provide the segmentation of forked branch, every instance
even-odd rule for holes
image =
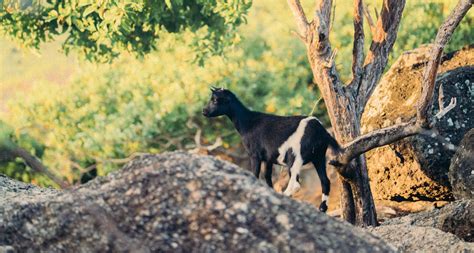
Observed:
[[[381,77],[388,61],[388,56],[396,40],[398,29],[404,8],[405,4],[405,0],[384,0],[379,18],[378,18],[375,30],[370,47],[364,62],[363,79],[359,82],[352,82],[351,86],[354,90],[357,97],[357,104],[359,113],[363,111],[367,102]]]
[[[363,73],[362,69],[364,61],[364,39],[363,16],[363,4],[362,0],[354,0],[354,15],[353,19],[354,31],[353,54],[352,68],[353,82],[359,83]]]
[[[432,104],[433,97],[435,86],[435,81],[437,74],[439,64],[441,60],[442,53],[445,46],[450,39],[455,29],[471,7],[473,3],[473,0],[460,0],[453,11],[439,29],[431,49],[431,56],[425,69],[423,77],[421,98],[417,108],[417,120],[422,127],[427,128],[429,127],[430,121],[428,117]]]
[[[308,22],[307,18],[299,0],[288,0],[288,3],[297,24],[298,30],[298,37],[304,41],[305,45],[308,49],[308,55],[315,80],[326,102],[332,98],[344,100],[346,95],[335,66],[334,59],[337,50],[332,50],[329,39],[332,6],[332,0],[316,0],[315,6],[314,17],[312,21]]]
[[[436,132],[430,129],[434,126],[435,122],[456,106],[456,100],[454,97],[446,108],[441,102],[439,112],[431,119],[428,118],[428,112],[432,104],[436,75],[442,52],[442,50],[452,35],[456,27],[467,12],[472,6],[472,0],[460,0],[453,11],[448,17],[438,31],[432,51],[432,56],[425,70],[422,85],[422,96],[417,108],[417,117],[407,122],[401,123],[385,128],[379,129],[358,137],[349,143],[347,143],[338,155],[330,163],[336,166],[342,167],[348,164],[351,160],[368,151],[377,147],[383,146],[413,135],[422,134],[437,136]],[[444,143],[450,150],[454,145]],[[439,94],[442,95],[442,86]],[[382,20],[384,15],[382,11]]]
[[[364,4],[363,7],[364,15],[366,18],[368,24],[370,28],[372,36],[375,36],[376,30],[375,24],[366,4]]]
[[[296,34],[305,41],[307,40],[302,38],[306,38],[309,24],[308,22],[304,11],[299,0],[288,0],[288,3],[293,14],[296,20],[297,25],[298,29],[298,33]]]

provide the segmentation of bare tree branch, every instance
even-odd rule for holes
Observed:
[[[452,97],[450,103],[447,107],[442,106],[444,107],[434,116],[438,119],[440,119],[451,110],[456,106],[457,102],[457,101],[456,97]]]
[[[38,158],[37,158],[21,147],[15,146],[16,147],[12,147],[7,150],[12,156],[22,158],[28,166],[37,172],[45,175],[60,186],[62,188],[66,188],[70,186],[69,182],[66,181],[57,176],[41,163]]]
[[[374,148],[383,146],[394,142],[409,136],[417,135],[420,131],[420,129],[416,124],[416,120],[411,120],[410,122],[406,122],[398,124],[388,127],[376,130],[366,134],[358,137],[349,143],[345,145],[342,152],[338,156],[335,161],[331,161],[331,164],[338,166],[342,166],[348,164],[351,160],[360,155]]]
[[[353,20],[354,28],[353,56],[352,67],[352,74],[353,78],[351,82],[359,83],[363,73],[362,69],[364,61],[364,39],[363,16],[363,0],[354,0],[354,16]]]
[[[376,29],[375,24],[366,4],[364,4],[363,7],[364,14],[369,25],[371,31],[372,37],[374,37],[376,33]]]
[[[438,90],[438,99],[439,111],[443,111],[444,107],[444,95],[443,84],[441,83]]]
[[[292,31],[293,36],[294,35],[304,43],[306,43],[306,38],[302,35],[296,31]]]
[[[306,16],[299,0],[288,0],[288,3],[293,14],[296,20],[297,25],[298,29],[298,33],[300,38],[306,38],[309,24],[307,20]]]
[[[438,99],[439,111],[435,116],[436,119],[440,119],[457,105],[457,101],[456,97],[452,97],[447,107],[444,107],[444,97],[443,84],[441,83],[438,90]]]
[[[417,108],[417,120],[420,125],[425,128],[428,128],[430,123],[428,116],[432,105],[433,95],[435,87],[435,81],[437,74],[439,64],[441,60],[442,53],[445,46],[450,39],[455,29],[471,7],[472,7],[473,1],[471,0],[460,0],[452,12],[441,26],[438,31],[430,53],[431,56],[425,69],[423,77],[421,98]]]
[[[358,111],[362,112],[366,104],[382,75],[388,61],[388,56],[394,44],[397,37],[397,33],[405,4],[405,0],[384,0],[379,20],[377,20],[376,31],[372,39],[372,42],[364,63],[363,77],[361,82],[351,84],[357,98]]]
[[[378,15],[379,12],[375,6],[374,7],[374,12],[376,16],[376,21],[378,21],[379,17],[379,13]]]
[[[334,22],[336,13],[336,3],[334,3],[332,7],[332,18],[331,20],[330,27],[329,30],[330,28],[330,32],[333,26],[334,26]]]
[[[94,157],[94,161],[95,159],[96,163],[100,163],[104,164],[105,163],[118,164],[122,164],[127,163],[136,158],[137,157],[143,156],[148,154],[149,153],[135,152],[129,156],[125,158],[106,158]]]
[[[399,123],[392,126],[376,130],[360,136],[349,143],[347,143],[337,157],[329,162],[331,164],[337,167],[341,167],[347,165],[353,159],[366,152],[375,148],[387,145],[410,136],[413,136],[419,134],[433,138],[440,142],[447,150],[455,150],[456,146],[447,141],[434,130],[421,128],[415,118],[414,118],[408,122]]]
[[[329,53],[330,46],[329,43],[330,21],[331,21],[332,0],[317,0],[316,3],[315,13],[314,20],[312,23],[313,27],[313,32],[311,40],[312,44],[317,46],[316,48],[319,52],[324,53]],[[315,45],[314,42],[319,42]]]
[[[202,129],[198,127],[196,128],[198,128],[194,138],[195,144],[196,145],[195,148],[190,150],[189,152],[193,153],[197,153],[202,149],[204,149],[208,151],[212,151],[222,146],[223,142],[222,138],[219,135],[216,139],[215,143],[211,145],[205,146],[204,147],[201,143]]]

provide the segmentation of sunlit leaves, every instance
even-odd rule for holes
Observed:
[[[60,34],[68,34],[63,46],[66,52],[76,51],[90,60],[102,62],[109,61],[123,52],[128,52],[140,56],[146,54],[155,49],[158,40],[163,32],[177,33],[187,29],[194,32],[201,31],[204,27],[206,32],[199,38],[204,43],[193,43],[197,59],[202,61],[205,57],[222,53],[223,48],[233,43],[237,26],[245,22],[245,15],[252,4],[250,0],[233,0],[229,1],[219,0],[210,1],[204,0],[160,0],[138,1],[125,0],[79,1],[70,0],[44,1],[5,1],[0,7],[0,34],[5,34],[29,47],[38,48],[41,43],[55,38]]]

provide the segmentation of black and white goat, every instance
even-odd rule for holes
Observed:
[[[273,164],[288,166],[290,178],[288,185],[284,192],[285,195],[290,196],[300,188],[299,175],[302,166],[310,162],[314,164],[322,185],[322,202],[319,209],[324,212],[327,210],[327,204],[330,188],[330,182],[326,173],[326,151],[329,145],[338,151],[339,145],[325,129],[317,118],[304,116],[278,116],[252,111],[246,108],[232,92],[226,89],[211,88],[212,94],[210,101],[203,110],[203,115],[207,117],[214,117],[225,115],[231,120],[242,138],[243,144],[250,158],[251,167],[255,170],[255,176],[259,178],[261,163],[265,161],[266,167],[265,179],[268,185],[272,188],[272,174]]]

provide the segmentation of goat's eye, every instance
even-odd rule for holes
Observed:
[[[214,98],[210,101],[214,104],[217,104],[218,102],[219,101],[215,98]]]

